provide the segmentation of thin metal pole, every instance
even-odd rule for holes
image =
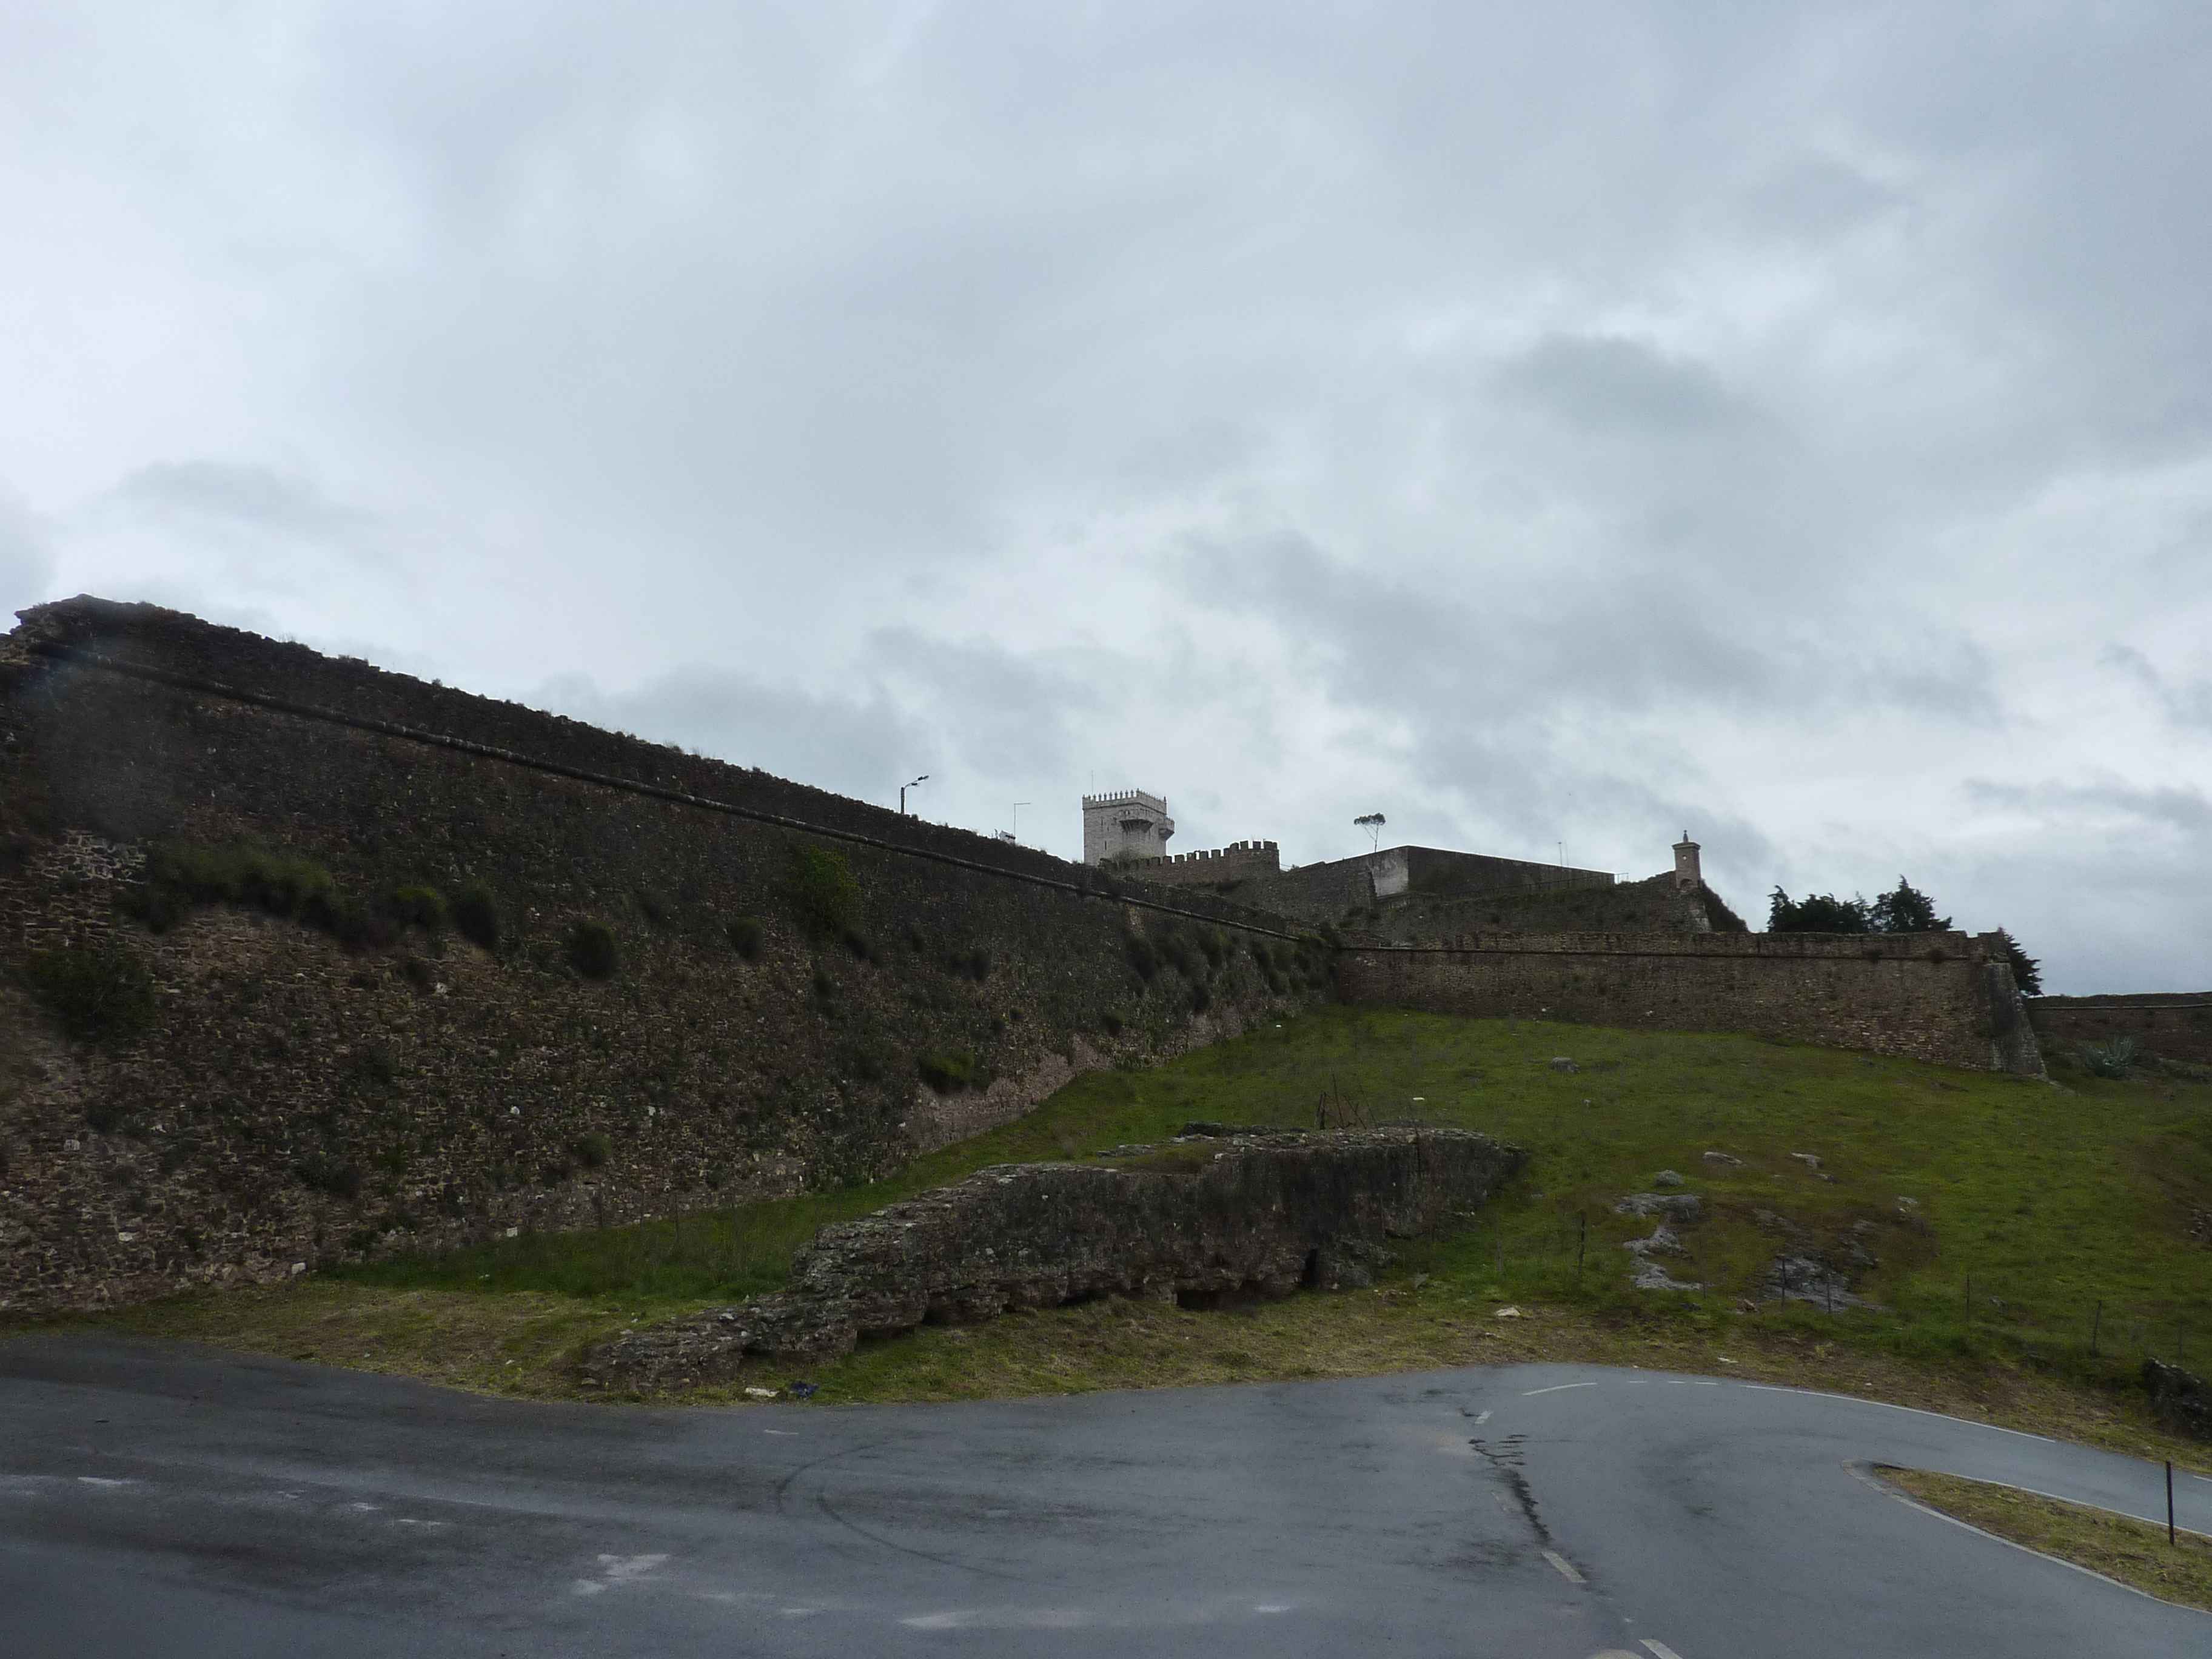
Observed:
[[[2166,1460],[2165,1466],[2166,1499],[2168,1516],[2169,1547],[2178,1547],[2174,1517],[2172,1467],[2171,1460]]]
[[[1578,1212],[1578,1231],[1577,1270],[1578,1280],[1583,1269],[1587,1242],[1587,1213]]]
[[[2098,1353],[2099,1339],[2101,1320],[2102,1304],[2100,1299],[2097,1304],[2094,1318],[2090,1349],[2092,1357],[2096,1357]]]

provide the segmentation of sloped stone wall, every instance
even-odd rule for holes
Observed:
[[[625,1221],[877,1176],[920,1151],[1008,1121],[1082,1069],[1174,1054],[1324,992],[1324,953],[1287,939],[1280,922],[1194,896],[1179,913],[1115,892],[1079,867],[615,735],[161,612],[96,605],[45,607],[0,645],[0,1308],[81,1307],[504,1233]],[[493,948],[412,926],[354,938],[237,904],[198,905],[156,933],[124,912],[155,845],[217,849],[250,844],[313,863],[342,904],[370,911],[401,887],[484,890],[501,923]],[[52,952],[113,951],[151,983],[150,1027],[124,1044],[70,1040],[30,988]],[[850,919],[830,930],[810,926],[793,871],[800,848],[834,854],[854,884]],[[869,840],[832,840],[712,807],[721,798],[814,811]],[[616,969],[594,979],[574,966],[568,941],[580,923],[605,928]],[[441,743],[385,729],[392,715],[484,721]],[[343,717],[257,699],[266,689],[349,708]],[[545,739],[551,756],[484,752],[483,734],[509,746]],[[755,954],[741,954],[731,927],[757,923]],[[558,769],[582,760],[612,782]],[[154,672],[100,667],[84,652]]]

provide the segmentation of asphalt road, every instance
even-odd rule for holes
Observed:
[[[0,1651],[15,1659],[68,1656],[768,1655],[1513,1656],[1513,1659],[1852,1659],[2212,1654],[2212,1617],[2172,1607],[1913,1509],[1874,1486],[1858,1465],[1889,1461],[2010,1483],[2141,1515],[2163,1514],[2160,1472],[2129,1459],[1934,1416],[1826,1395],[1590,1367],[1528,1367],[954,1407],[637,1410],[502,1402],[367,1375],[122,1340],[33,1337],[0,1342]],[[2183,1523],[2212,1532],[2212,1481],[2185,1478]]]

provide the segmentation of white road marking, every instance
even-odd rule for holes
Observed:
[[[1815,1398],[1836,1400],[1931,1417],[1939,1420],[1989,1430],[2050,1444],[2063,1443],[2045,1437],[2002,1426],[1893,1403],[1821,1391],[1770,1385],[1734,1383],[1737,1387],[1760,1391],[1790,1393]]]
[[[1486,1409],[1482,1412],[1474,1419],[1476,1425],[1479,1425],[1487,1421],[1493,1413],[1491,1410]]]
[[[81,1475],[76,1478],[81,1483],[107,1489],[118,1488],[133,1484],[128,1480]]]
[[[1569,1561],[1555,1552],[1547,1549],[1542,1552],[1545,1559],[1557,1570],[1559,1573],[1571,1583],[1578,1585],[1586,1583],[1584,1577]]]
[[[1681,1659],[1680,1656],[1663,1644],[1651,1638],[1641,1638],[1641,1644],[1645,1648],[1657,1659]]]
[[[781,1437],[791,1437],[796,1431],[782,1431],[768,1429],[762,1431],[763,1434]]]
[[[1533,1397],[1536,1395],[1569,1389],[1596,1387],[1595,1381],[1554,1385],[1534,1390],[1524,1391],[1522,1397]]]

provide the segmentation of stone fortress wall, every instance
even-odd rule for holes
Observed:
[[[1130,879],[1159,886],[1212,888],[1228,894],[1243,884],[1280,872],[1279,848],[1275,842],[1244,841],[1222,848],[1147,860],[1132,860],[1115,866]]]
[[[2041,1055],[1998,935],[1942,934],[1852,935],[1707,933],[1481,933],[1449,946],[1348,946],[1336,957],[1338,994],[1347,1002],[1375,1002],[1475,1017],[1566,1020],[1619,1027],[1741,1032],[2041,1078]]]
[[[2028,1016],[2045,1046],[2075,1050],[2086,1044],[2107,1044],[2123,1037],[2134,1040],[2139,1053],[2197,1065],[2212,1065],[2212,992],[2034,997],[2027,1000]]]
[[[612,1224],[874,1177],[925,1150],[1013,1119],[1085,1068],[1145,1062],[1232,1034],[1327,991],[1326,950],[1272,918],[1204,893],[1155,895],[1096,871],[719,763],[155,609],[77,600],[35,609],[0,644],[0,1308],[77,1307],[527,1230]],[[252,853],[316,874],[322,904],[185,903],[161,932],[125,911],[160,890],[151,853]],[[90,966],[143,990],[150,1019],[129,1042],[71,1039],[52,997],[52,971]],[[498,928],[489,945],[383,912],[403,889],[482,893]],[[808,871],[829,872],[836,915],[823,927]],[[595,965],[574,942],[587,933],[607,951]]]
[[[1758,1032],[1974,1066],[2034,1070],[2034,1048],[2000,955],[1961,935],[1843,941],[1699,931],[1701,880],[1620,884],[1607,873],[1406,847],[1323,866],[1277,898],[1268,873],[1176,888],[921,821],[750,770],[152,608],[81,599],[33,609],[0,643],[0,1309],[82,1307],[530,1230],[608,1224],[875,1177],[921,1152],[1012,1120],[1086,1067],[1146,1063],[1237,1032],[1322,994],[1460,1012]],[[313,873],[320,905],[189,902],[154,929],[143,913],[180,853],[252,853]],[[69,1036],[51,969],[135,974],[149,1020],[128,1043]],[[409,890],[477,896],[498,928],[480,940],[385,909]],[[1164,799],[1133,793],[1086,799],[1156,845],[1172,830]],[[1306,921],[1336,927],[1354,896],[1378,929],[1405,915],[1404,942],[1359,933],[1334,957]],[[1168,866],[1198,871],[1275,861],[1263,842]],[[823,927],[814,878],[828,869],[842,909]],[[1550,914],[1569,927],[1501,933],[1487,915],[1527,927]]]

